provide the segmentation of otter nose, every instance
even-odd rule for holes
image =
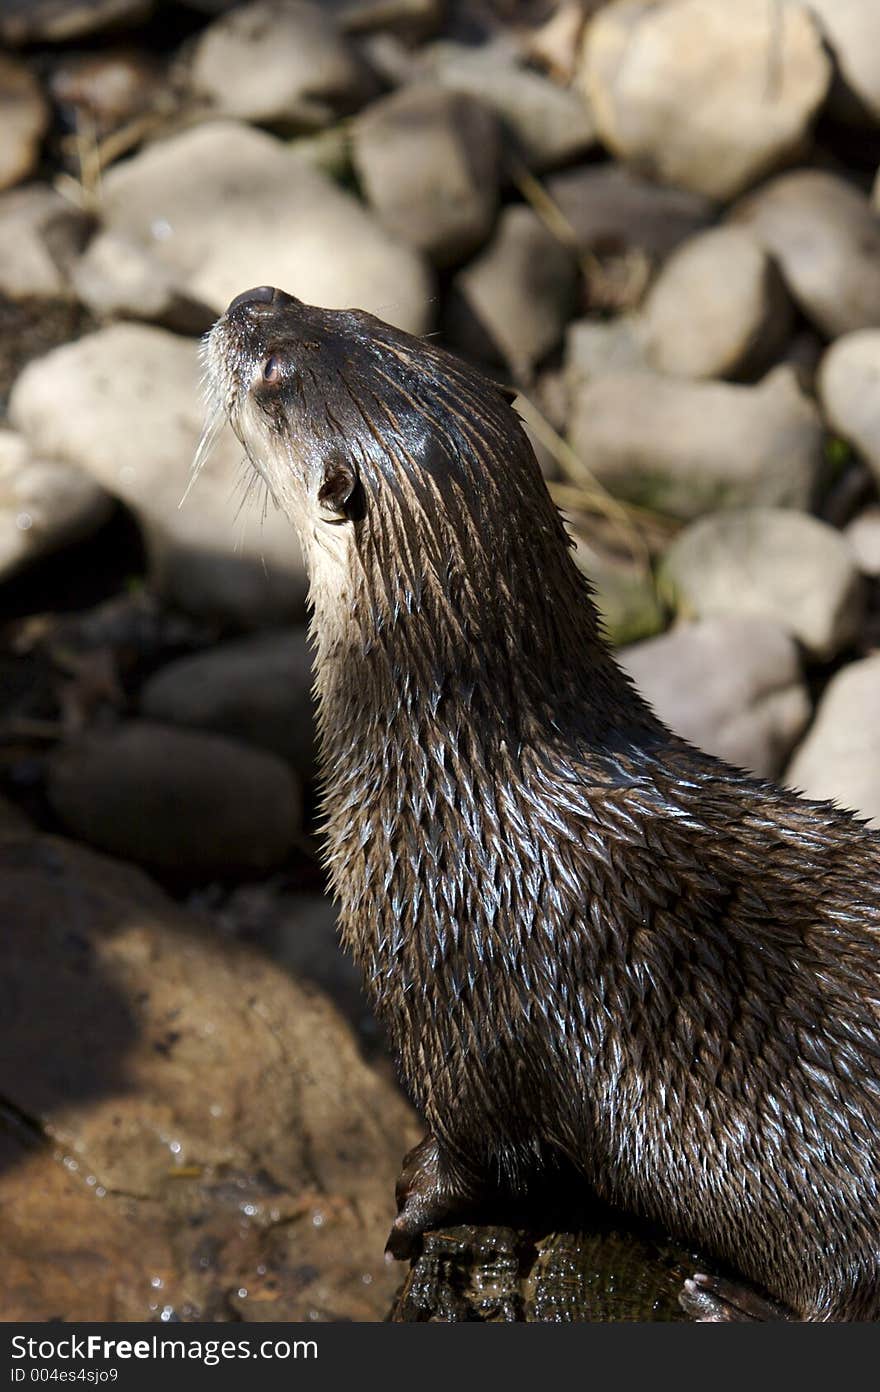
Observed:
[[[251,303],[261,303],[270,304],[282,297],[284,293],[271,286],[261,286],[249,289],[236,296],[230,303],[226,312],[231,313],[241,306]]]

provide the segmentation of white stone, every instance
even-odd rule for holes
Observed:
[[[872,825],[880,827],[880,722],[877,717],[880,710],[880,655],[876,654],[843,667],[830,682],[820,702],[815,720],[806,738],[795,754],[785,773],[785,782],[811,798],[832,799],[840,805],[871,819]]]
[[[856,448],[866,461],[880,484],[880,329],[858,331],[844,336],[832,345],[821,361],[818,378],[818,391],[823,411],[831,428]]]
[[[0,429],[0,577],[5,578],[27,562],[89,535],[109,516],[112,504],[109,495],[83,471],[66,463],[33,457],[23,436],[9,429]]]

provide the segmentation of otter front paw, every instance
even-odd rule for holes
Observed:
[[[693,1278],[686,1280],[679,1296],[680,1306],[697,1322],[771,1322],[792,1320],[792,1316],[781,1307],[746,1284],[697,1272]]]
[[[386,1244],[386,1254],[400,1260],[407,1260],[417,1255],[421,1248],[422,1235],[431,1228],[462,1219],[470,1195],[451,1182],[447,1169],[443,1164],[439,1146],[434,1137],[428,1135],[405,1156],[395,1192],[398,1211]]]

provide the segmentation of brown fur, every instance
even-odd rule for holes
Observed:
[[[279,293],[234,307],[209,338],[210,381],[273,495],[298,527],[311,570],[329,874],[340,905],[343,942],[357,959],[431,1139],[410,1169],[430,1168],[436,1191],[407,1214],[410,1230],[496,1187],[523,1194],[554,1153],[567,1157],[603,1198],[654,1220],[734,1266],[804,1319],[880,1318],[880,836],[848,813],[745,775],[693,748],[663,727],[615,664],[600,634],[595,610],[518,419],[489,381],[441,350],[357,312],[317,311]],[[261,381],[260,364],[269,352],[285,363],[281,384]]]

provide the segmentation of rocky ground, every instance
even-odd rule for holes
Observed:
[[[622,661],[670,725],[725,759],[880,818],[880,13],[873,0],[569,0],[6,0],[0,14],[0,782],[0,892],[8,951],[0,985],[0,1238],[6,1259],[0,1318],[382,1318],[400,1279],[381,1260],[399,1157],[416,1133],[349,965],[338,953],[314,842],[314,763],[303,567],[287,523],[249,496],[239,446],[227,433],[181,507],[202,422],[198,337],[239,290],[268,282],[327,306],[359,305],[415,333],[430,332],[511,384],[552,492],[566,512]]]

